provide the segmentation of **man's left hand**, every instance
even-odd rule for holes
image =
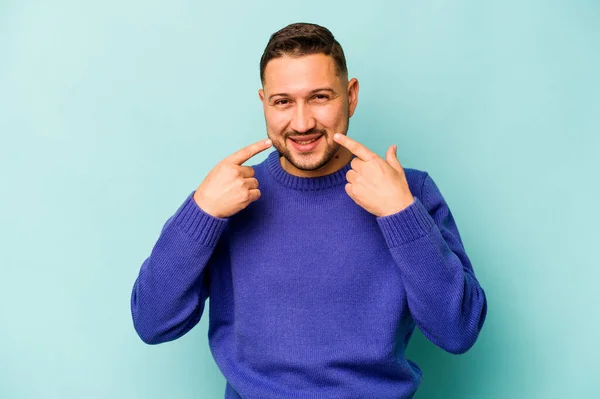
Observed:
[[[403,168],[397,158],[395,145],[390,146],[387,151],[385,160],[380,157],[360,143],[342,134],[334,134],[334,140],[346,148],[357,157],[351,161],[351,168],[346,175],[347,183],[345,187],[346,193],[361,207],[378,217],[391,215],[404,209],[414,202],[414,198],[409,188]]]

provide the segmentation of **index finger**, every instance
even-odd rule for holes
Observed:
[[[254,156],[270,147],[272,143],[270,139],[264,140],[264,139],[247,146],[246,146],[229,156],[225,158],[225,161],[231,162],[238,165],[241,165],[248,160]]]
[[[362,160],[367,161],[371,160],[379,156],[371,151],[366,147],[360,143],[340,133],[335,133],[334,138],[336,141]]]

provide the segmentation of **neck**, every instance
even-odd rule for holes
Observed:
[[[296,168],[296,167],[288,162],[286,158],[282,156],[279,158],[282,168],[291,175],[302,177],[318,177],[331,174],[339,170],[350,162],[354,156],[347,148],[340,146],[338,151],[326,165],[316,170],[307,171]]]

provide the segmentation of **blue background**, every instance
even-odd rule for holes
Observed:
[[[600,316],[597,309],[599,198],[597,155],[600,145],[600,3],[592,0],[534,1],[245,2],[149,1],[5,1],[0,2],[0,165],[2,176],[0,203],[0,398],[222,398],[226,382],[212,359],[207,341],[208,317],[180,340],[156,346],[144,345],[133,329],[129,305],[131,289],[143,260],[148,256],[164,222],[221,158],[267,135],[259,95],[259,59],[271,33],[294,21],[314,22],[330,28],[345,50],[350,76],[360,79],[359,107],[351,121],[349,135],[383,156],[389,144],[398,144],[398,158],[404,166],[428,171],[440,188],[453,213],[477,275],[489,298],[489,315],[479,339],[470,352],[459,356],[445,353],[416,332],[407,354],[423,368],[424,380],[416,398],[598,398]],[[265,152],[245,164],[262,162]]]

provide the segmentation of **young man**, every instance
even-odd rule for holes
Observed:
[[[217,164],[166,223],[149,257],[144,262],[132,290],[131,307],[134,326],[144,343],[157,344],[179,338],[196,325],[203,314],[205,301],[209,295],[209,344],[215,360],[226,379],[225,398],[412,398],[421,381],[421,369],[405,356],[405,350],[416,324],[427,338],[446,351],[457,354],[467,351],[475,342],[485,320],[487,305],[485,294],[477,280],[452,215],[440,191],[427,172],[402,167],[391,145],[384,159],[345,135],[358,101],[359,81],[348,78],[343,50],[328,29],[312,24],[291,24],[271,36],[259,65],[263,87],[258,92],[264,108],[268,138],[237,151]],[[263,162],[249,167],[242,164],[271,145],[275,148]]]

